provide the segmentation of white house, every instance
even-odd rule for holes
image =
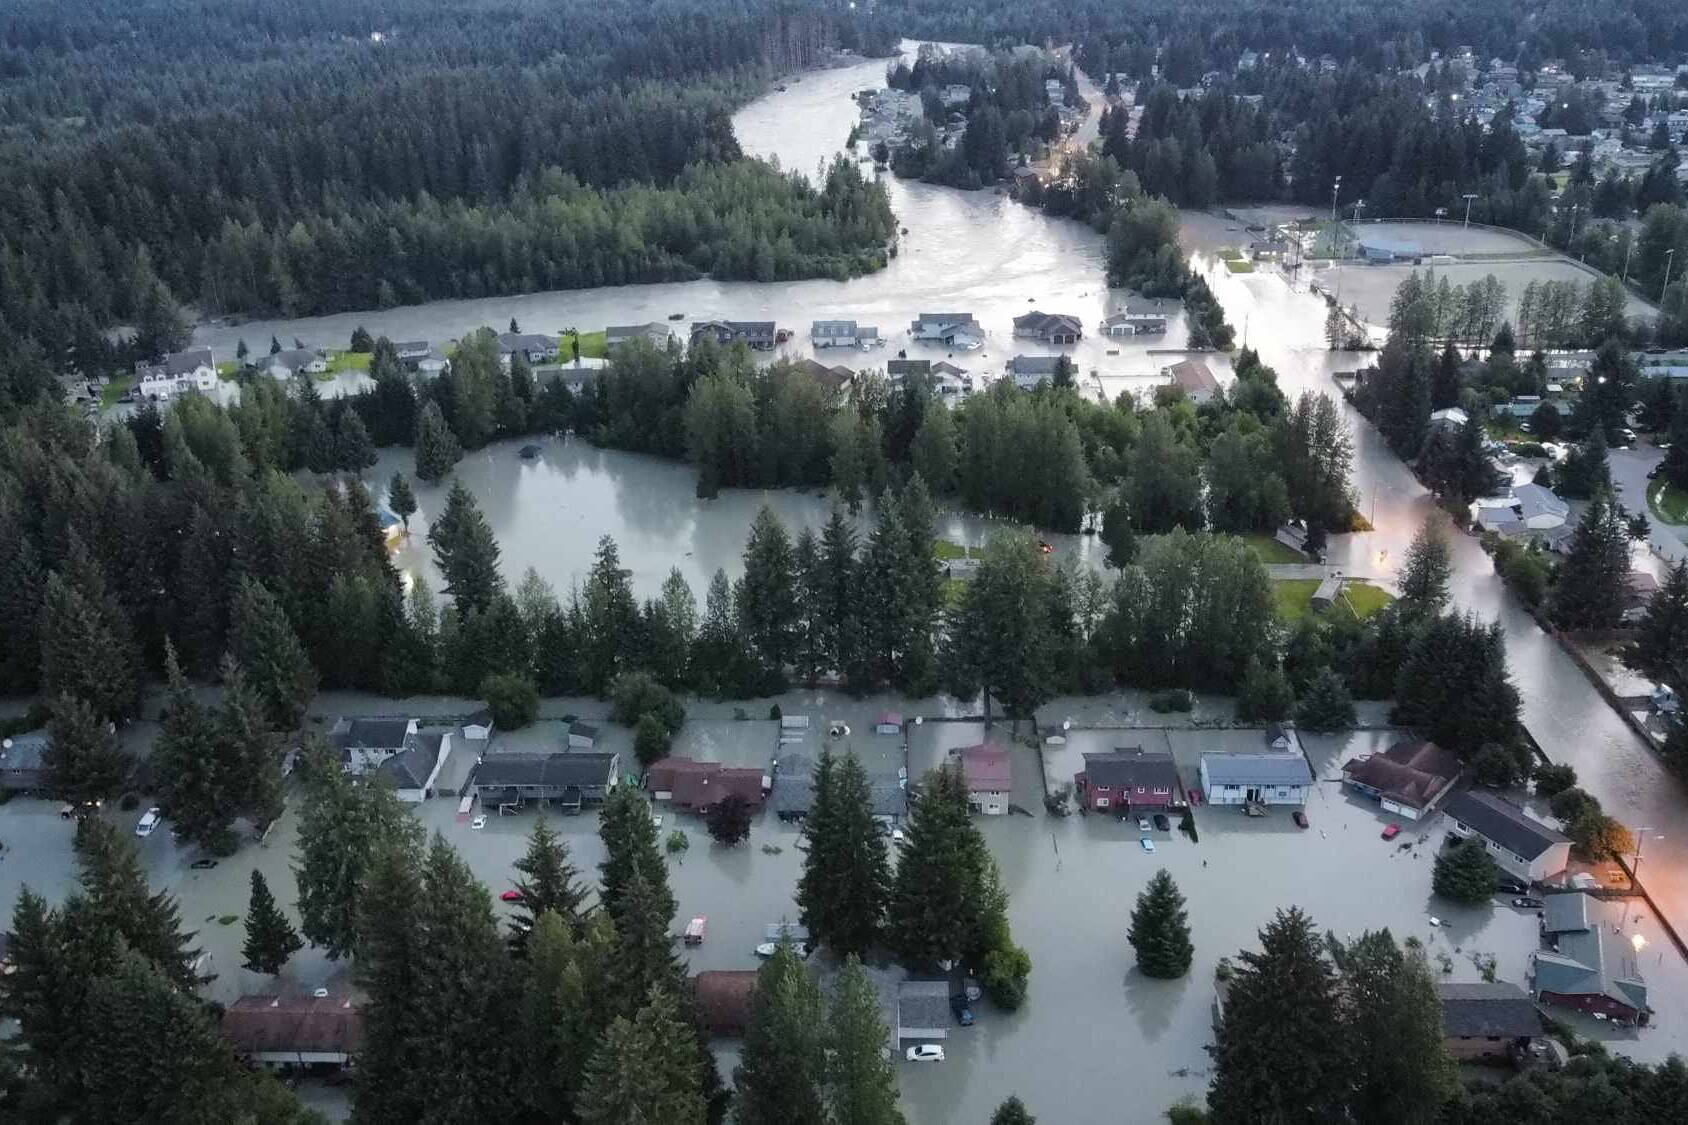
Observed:
[[[187,391],[210,393],[216,388],[218,378],[212,352],[208,347],[167,354],[156,364],[137,363],[135,368],[136,378],[135,390],[139,398],[166,401],[175,394]]]
[[[421,732],[407,738],[405,748],[381,761],[374,771],[390,778],[399,799],[407,803],[418,803],[434,795],[434,785],[452,749],[452,736],[450,732]]]
[[[921,313],[917,319],[911,323],[910,332],[914,340],[921,341],[938,342],[957,349],[970,350],[980,347],[984,342],[985,334],[983,329],[971,314],[953,313]]]
[[[597,726],[576,721],[569,724],[567,735],[567,744],[570,749],[578,749],[589,750],[593,748],[599,732]]]
[[[859,324],[852,320],[816,320],[811,325],[811,341],[814,347],[859,347],[865,349],[882,344],[877,327]]]
[[[1270,805],[1303,805],[1314,784],[1313,774],[1304,756],[1299,753],[1277,753],[1239,754],[1214,753],[1202,755],[1199,773],[1206,802],[1215,805],[1239,805],[1249,802]]]
[[[470,716],[464,723],[462,727],[462,734],[466,741],[486,743],[494,730],[494,724],[491,711],[483,708]]]
[[[1462,837],[1474,836],[1483,840],[1490,855],[1501,868],[1520,878],[1538,882],[1564,872],[1569,860],[1570,840],[1548,825],[1527,815],[1524,810],[1491,794],[1478,791],[1457,793],[1443,804],[1451,832]]]
[[[389,758],[416,745],[418,725],[417,719],[391,718],[358,719],[341,718],[330,731],[330,744],[338,751],[345,772],[359,775],[378,767]]]

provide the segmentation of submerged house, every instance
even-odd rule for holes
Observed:
[[[1436,989],[1441,1004],[1445,1046],[1450,1056],[1461,1062],[1522,1057],[1532,1040],[1545,1034],[1541,1014],[1532,998],[1515,983],[1498,982],[1460,983],[1437,982]]]
[[[984,330],[971,314],[959,313],[922,313],[911,323],[910,332],[914,340],[940,343],[967,351],[981,346],[985,338]]]
[[[751,322],[720,320],[693,323],[690,334],[691,344],[696,345],[701,339],[712,339],[719,345],[726,346],[736,343],[742,343],[754,350],[772,350],[778,342],[778,333],[775,322]]]
[[[1079,317],[1063,314],[1052,314],[1035,311],[1013,318],[1013,335],[1017,338],[1031,339],[1050,345],[1059,346],[1076,344],[1083,335],[1082,322]]]
[[[1302,753],[1210,753],[1201,755],[1200,774],[1205,801],[1213,805],[1240,805],[1247,804],[1302,806],[1315,783],[1311,769]]]
[[[1097,812],[1112,812],[1118,815],[1165,812],[1182,804],[1180,780],[1172,754],[1164,751],[1149,751],[1137,748],[1117,748],[1109,752],[1083,754],[1084,770],[1075,775],[1075,791],[1084,808]]]
[[[983,743],[951,751],[952,756],[959,760],[967,789],[970,811],[987,815],[1001,815],[1006,813],[1012,790],[1012,775],[1011,760],[1007,748],[999,744]]]
[[[1533,989],[1538,1000],[1624,1023],[1646,1025],[1653,1011],[1648,1007],[1648,991],[1629,940],[1620,934],[1617,918],[1620,907],[1583,892],[1553,894],[1546,897],[1541,929],[1546,948],[1533,954]]]
[[[485,755],[477,766],[471,784],[472,792],[484,809],[494,809],[501,813],[517,811],[530,803],[554,806],[577,812],[586,805],[601,803],[618,782],[619,754],[577,751],[552,753],[497,753]]]
[[[1461,837],[1475,836],[1483,840],[1490,856],[1503,870],[1531,882],[1539,882],[1563,872],[1569,862],[1570,840],[1550,826],[1528,815],[1519,807],[1489,793],[1469,789],[1446,800],[1444,809],[1451,831]]]
[[[1457,756],[1426,740],[1404,740],[1383,752],[1353,759],[1343,764],[1344,784],[1379,801],[1382,810],[1416,820],[1430,812],[1456,782],[1462,771],[1462,764]]]

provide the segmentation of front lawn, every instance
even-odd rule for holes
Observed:
[[[1661,477],[1649,484],[1647,491],[1648,506],[1654,517],[1665,523],[1676,525],[1688,524],[1688,493]]]
[[[970,551],[964,546],[947,540],[939,539],[934,542],[934,554],[941,561],[950,561],[968,557]]]
[[[112,378],[102,391],[101,398],[101,407],[109,407],[115,404],[122,395],[134,387],[135,381],[134,376]]]
[[[346,351],[335,353],[329,360],[327,374],[331,377],[344,371],[369,371],[372,359],[372,353]]]
[[[1297,564],[1309,562],[1304,554],[1268,535],[1260,534],[1251,534],[1240,537],[1264,564]]]
[[[1319,579],[1286,579],[1272,582],[1274,600],[1279,618],[1287,624],[1292,624],[1312,611],[1311,599],[1321,583]],[[1350,581],[1344,585],[1342,599],[1338,604],[1344,606],[1358,618],[1365,620],[1395,600],[1389,593],[1368,583]]]
[[[607,354],[606,332],[600,330],[595,332],[583,332],[578,335],[579,352],[583,358],[604,358]],[[568,363],[573,361],[574,357],[572,338],[564,335],[560,350],[560,362]]]
[[[1227,269],[1234,274],[1247,274],[1255,272],[1255,266],[1252,261],[1227,259],[1225,262]]]
[[[1347,583],[1344,588],[1344,600],[1359,619],[1364,620],[1383,609],[1395,600],[1393,596],[1379,587],[1366,583]]]

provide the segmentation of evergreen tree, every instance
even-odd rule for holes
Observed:
[[[40,688],[50,698],[67,695],[86,701],[101,718],[124,719],[134,714],[139,704],[138,660],[100,605],[56,571],[47,576],[40,629],[41,645]]]
[[[274,976],[279,974],[293,954],[302,947],[302,940],[275,901],[261,872],[254,870],[251,874],[251,886],[248,911],[245,920],[244,967],[252,971]]]
[[[1342,1120],[1346,1106],[1352,1053],[1340,1017],[1337,982],[1332,966],[1324,957],[1310,921],[1299,909],[1280,910],[1260,933],[1261,951],[1243,950],[1227,993],[1215,1044],[1209,1048],[1216,1064],[1208,1096],[1210,1118],[1217,1125],[1250,1125],[1262,1121],[1315,1123]]]
[[[1595,427],[1582,444],[1572,449],[1556,470],[1559,492],[1568,499],[1588,499],[1613,489],[1604,430]]]
[[[527,852],[513,864],[520,876],[513,885],[517,895],[511,920],[510,941],[513,948],[523,950],[541,914],[552,913],[567,925],[572,935],[579,935],[584,924],[587,889],[578,884],[579,872],[569,861],[569,848],[544,817],[538,817],[530,833]]]
[[[736,1092],[734,1116],[737,1125],[827,1125],[828,1119],[823,1096],[826,1062],[826,1025],[820,992],[790,943],[783,940],[759,970],[740,1062],[733,1075]]]
[[[642,874],[654,894],[666,926],[677,908],[668,886],[666,867],[657,846],[657,834],[650,813],[650,806],[638,792],[626,786],[619,786],[606,797],[600,812],[599,833],[604,845],[605,857],[600,866],[600,903],[613,917],[619,913],[623,893],[635,872]]]
[[[911,968],[928,968],[942,961],[956,960],[975,945],[982,931],[983,845],[969,816],[966,787],[958,767],[945,766],[928,773],[911,807],[906,844],[899,857],[887,907],[887,941],[901,962]]]
[[[319,406],[306,407],[304,464],[312,473],[321,474],[331,473],[339,467],[341,452],[326,416],[326,411]],[[302,374],[296,377],[303,381],[310,377]]]
[[[808,845],[797,895],[801,919],[814,941],[840,954],[866,954],[877,943],[883,923],[890,880],[884,833],[873,818],[871,789],[865,769],[853,753],[837,760],[824,748],[816,767],[810,813],[804,820]]]
[[[1349,690],[1341,676],[1327,666],[1314,678],[1296,707],[1295,716],[1299,726],[1320,733],[1331,733],[1352,729],[1357,719]]]
[[[1676,674],[1677,667],[1688,666],[1688,560],[1671,568],[1663,584],[1650,597],[1643,616],[1624,655],[1625,662],[1653,679],[1662,681]]]
[[[471,493],[460,480],[454,480],[444,510],[429,530],[428,540],[433,550],[435,564],[445,579],[445,592],[453,597],[460,615],[469,610],[485,610],[504,589],[504,581],[499,569],[500,550],[490,526]]]
[[[974,578],[968,583],[959,606],[951,616],[944,667],[950,693],[964,699],[983,693],[987,719],[992,696],[999,700],[1011,719],[1026,718],[1053,694],[1048,572],[1037,546],[1025,535],[998,535],[989,542]]]
[[[447,425],[437,402],[429,399],[418,417],[414,440],[416,465],[415,472],[418,479],[431,484],[437,483],[450,473],[462,456],[462,449],[456,437]]]
[[[263,584],[251,577],[242,577],[237,587],[231,610],[230,650],[261,696],[270,725],[274,730],[291,731],[300,725],[316,688],[316,675],[280,603]]]
[[[830,1040],[826,1054],[826,1102],[832,1125],[905,1125],[899,1108],[896,1076],[889,1052],[888,1033],[882,1018],[878,996],[855,954],[848,955],[837,979],[827,1025]]]
[[[1666,452],[1660,471],[1670,484],[1679,489],[1688,490],[1688,388],[1677,388],[1667,401],[1671,407],[1667,436],[1670,448]]]
[[[417,502],[411,487],[402,472],[395,472],[389,484],[388,504],[393,513],[399,516],[408,532],[408,520],[417,510]]]
[[[151,892],[133,846],[112,823],[92,817],[79,820],[75,848],[81,901],[75,902],[74,926],[85,927],[89,933],[96,927],[122,939],[127,948],[154,965],[176,987],[190,994],[202,982],[193,969],[200,952],[190,946],[195,933],[181,931],[178,903],[168,892]]]
[[[1474,617],[1449,614],[1424,621],[1413,634],[1397,677],[1392,721],[1415,728],[1430,740],[1459,754],[1473,754],[1485,743],[1511,744],[1516,734],[1520,701],[1507,669],[1504,636],[1498,624],[1484,625]]]
[[[599,695],[621,673],[639,665],[638,608],[632,590],[629,571],[622,567],[614,539],[605,535],[600,541],[581,596],[580,665],[584,679],[583,688]],[[730,606],[722,606],[723,612],[730,611]]]
[[[604,915],[597,914],[575,936],[575,926],[555,912],[541,912],[525,940],[518,1043],[522,1051],[522,1099],[527,1115],[536,1120],[569,1120],[583,1080],[586,1063],[607,1024],[602,985],[614,956],[613,929]]]
[[[54,700],[47,728],[47,743],[42,755],[45,789],[56,799],[80,806],[114,797],[122,789],[133,769],[133,758],[120,748],[109,724],[96,715],[88,704],[69,696],[61,696]]]
[[[1402,567],[1400,581],[1401,597],[1416,608],[1439,614],[1449,599],[1449,581],[1452,571],[1451,553],[1448,541],[1433,516],[1427,516],[1414,538]]]
[[[1353,1121],[1396,1121],[1406,1125],[1430,1125],[1441,1120],[1442,1109],[1457,1085],[1457,1070],[1445,1047],[1441,1003],[1422,946],[1410,939],[1404,952],[1398,948],[1388,930],[1366,933],[1342,948],[1337,959],[1343,978],[1344,1011],[1357,1070],[1352,1105]]]
[[[794,660],[798,609],[798,592],[794,560],[788,535],[773,510],[765,505],[759,511],[750,530],[744,554],[744,573],[736,601],[745,635],[762,659],[776,671]]]
[[[358,898],[345,910],[356,932],[343,938],[345,950],[357,949],[356,978],[364,992],[364,1034],[353,1099],[356,1120],[391,1125],[426,1120],[429,1112],[407,1051],[411,1043],[436,1032],[422,1022],[417,997],[426,983],[420,975],[423,935],[419,922],[425,886],[413,854],[382,840],[368,855],[358,856]],[[306,908],[304,871],[300,872],[300,909],[307,936],[311,935],[311,917]]]
[[[281,771],[281,754],[274,736],[267,724],[263,701],[251,686],[242,669],[226,656],[223,663],[223,697],[217,720],[216,734],[218,758],[229,778],[229,787],[238,802],[237,806],[260,830],[280,817],[284,809]]]
[[[1244,722],[1265,722],[1282,720],[1288,716],[1294,703],[1293,689],[1282,668],[1276,664],[1267,664],[1257,657],[1249,661],[1239,688],[1237,703],[1237,718]]]
[[[240,807],[242,778],[236,775],[218,732],[215,717],[198,702],[176,663],[173,649],[166,643],[166,661],[168,692],[162,726],[150,763],[158,787],[161,809],[178,835],[220,856],[235,850],[231,824]]]
[[[859,607],[857,595],[860,583],[857,562],[857,535],[838,508],[833,508],[821,536],[821,571],[817,584],[820,590],[820,603],[813,611],[820,622],[827,667],[850,676],[860,663],[860,634],[857,628]]]
[[[335,439],[336,467],[349,472],[357,473],[374,466],[378,459],[374,444],[358,412],[353,409],[346,409],[340,412]]]
[[[706,818],[706,825],[711,837],[719,843],[732,847],[748,838],[752,827],[752,809],[748,801],[741,795],[735,792],[730,792],[710,806]]]
[[[1463,904],[1476,904],[1488,901],[1495,893],[1498,871],[1481,838],[1453,841],[1437,855],[1433,875],[1433,889],[1438,894]]]
[[[990,1125],[1035,1125],[1036,1119],[1026,1108],[1022,1101],[1016,1096],[1010,1096],[997,1109],[993,1114]]]
[[[1572,537],[1549,599],[1547,612],[1558,626],[1569,629],[1607,629],[1617,627],[1623,615],[1630,564],[1629,538],[1619,506],[1610,494],[1602,492],[1593,497]]]
[[[590,1059],[575,1110],[582,1125],[630,1125],[639,1121],[667,1125],[703,1125],[707,1118],[707,1102],[702,1090],[694,1037],[681,1018],[672,995],[655,987],[636,1016],[616,1018]]]
[[[1193,956],[1184,898],[1166,870],[1161,868],[1138,897],[1132,914],[1128,938],[1136,955],[1139,968],[1147,977],[1173,980],[1188,973]]]
[[[1122,569],[1136,559],[1136,538],[1129,503],[1123,492],[1118,492],[1103,514],[1100,537],[1107,549],[1106,561],[1108,566],[1117,570]]]

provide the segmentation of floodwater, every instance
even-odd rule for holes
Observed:
[[[1471,953],[1494,953],[1500,979],[1523,981],[1535,920],[1505,905],[1464,909],[1430,899],[1430,858],[1442,827],[1432,820],[1421,847],[1401,852],[1379,841],[1380,815],[1326,780],[1308,809],[1314,827],[1297,831],[1281,813],[1256,822],[1216,809],[1200,814],[1201,843],[1157,833],[1154,856],[1140,850],[1136,829],[1100,818],[1051,819],[1028,797],[1033,817],[998,817],[981,824],[1012,896],[1012,926],[1034,961],[1029,1003],[1014,1015],[984,1008],[974,1029],[953,1029],[946,1064],[900,1067],[903,1099],[912,1125],[980,1122],[1011,1092],[1050,1121],[1119,1121],[1118,1087],[1129,1089],[1130,1120],[1150,1120],[1176,1099],[1205,1089],[1213,964],[1247,945],[1277,907],[1297,904],[1339,935],[1385,926],[1449,959],[1452,980],[1478,979]],[[878,323],[897,349],[907,321],[922,310],[973,311],[992,336],[963,366],[997,368],[1014,349],[1008,319],[1030,307],[1081,313],[1089,326],[1124,297],[1104,289],[1101,238],[1081,225],[1051,220],[989,192],[967,193],[892,181],[892,201],[907,232],[892,267],[867,279],[775,285],[696,283],[542,294],[200,331],[200,342],[230,350],[239,335],[340,343],[358,323],[391,336],[440,338],[517,317],[529,331],[661,319],[670,314],[772,319],[801,331],[815,318],[842,316]],[[750,519],[766,501],[793,527],[819,524],[831,505],[815,494],[734,492],[699,503],[689,468],[556,439],[532,463],[518,460],[511,442],[470,455],[458,469],[488,514],[512,582],[531,565],[562,591],[584,574],[600,534],[614,534],[639,595],[650,596],[672,565],[680,567],[698,595],[717,566],[735,573]],[[1576,766],[1583,785],[1624,821],[1651,825],[1642,874],[1680,928],[1688,924],[1688,820],[1683,790],[1502,586],[1473,539],[1454,534],[1454,596],[1461,605],[1504,625],[1528,725],[1552,758]],[[690,823],[691,850],[670,865],[681,916],[709,915],[710,938],[690,956],[695,968],[747,968],[762,925],[788,916],[800,860],[793,831],[764,816],[747,846],[718,850]],[[1330,375],[1367,358],[1325,351],[1322,301],[1273,274],[1228,275],[1212,252],[1237,241],[1235,224],[1209,215],[1187,215],[1184,237],[1243,339],[1277,369],[1285,392],[1336,392]],[[287,868],[292,813],[263,848],[249,848],[211,872],[191,872],[164,832],[143,843],[152,871],[184,899],[184,916],[216,951],[223,998],[261,983],[235,967],[240,929],[218,919],[245,910],[247,870],[261,865],[285,903],[294,896]],[[882,81],[881,62],[807,75],[743,110],[735,121],[744,147],[806,170],[842,143],[855,116],[850,91]],[[1389,582],[1432,501],[1369,425],[1344,406],[1354,436],[1357,502],[1378,530],[1334,541],[1331,561],[1349,573]],[[1187,894],[1197,957],[1187,980],[1155,983],[1136,974],[1124,935],[1131,903],[1147,878],[1164,865]],[[1688,971],[1648,916],[1638,921],[1660,1025],[1636,1034],[1588,1025],[1617,1049],[1647,1060],[1687,1048]],[[0,835],[43,858],[18,855],[0,868],[0,906],[10,903],[25,872],[51,893],[68,878],[68,831],[38,802],[0,808]],[[458,845],[494,892],[503,888],[527,827],[525,818],[496,819],[481,833],[456,820],[454,801],[431,801],[419,815]],[[686,737],[724,760],[753,760],[768,739],[764,704],[746,705],[743,730],[731,726],[731,708]],[[860,739],[879,704],[804,691],[781,700],[785,712],[848,719]],[[399,563],[409,574],[430,572],[422,533],[444,490],[425,488]],[[957,724],[921,733],[909,751],[917,768],[983,733]],[[1147,375],[1157,363],[1144,346],[1116,358],[1092,342],[1079,351],[1080,367]],[[561,820],[579,865],[589,872],[599,859],[594,817]],[[1310,746],[1320,777],[1376,735]],[[1014,752],[1016,797],[1042,791],[1036,752]],[[1114,711],[1114,697],[1052,704],[1045,716]],[[946,535],[977,543],[990,522],[951,515]],[[307,952],[295,966],[300,983],[316,983],[331,967]],[[368,476],[377,485],[411,456],[391,450]],[[954,705],[936,700],[900,705],[904,713],[941,717]],[[1092,543],[1062,538],[1057,550],[1093,560]],[[371,712],[403,705],[371,701]]]

